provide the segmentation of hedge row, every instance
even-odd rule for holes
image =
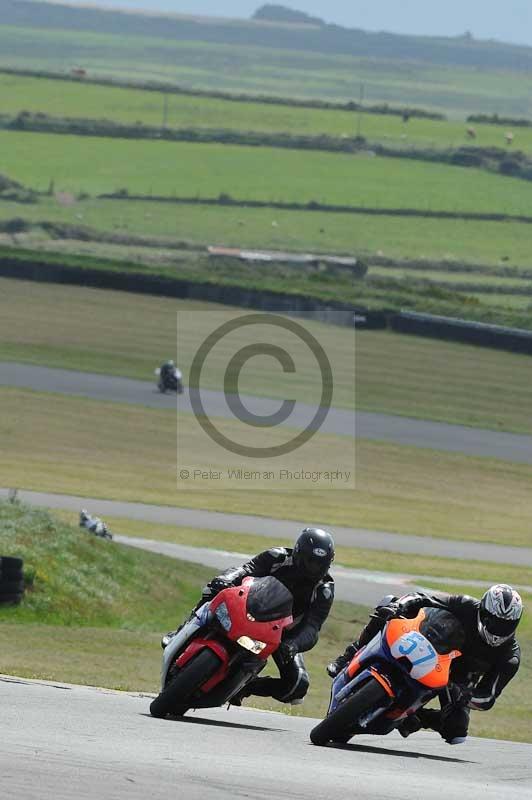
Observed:
[[[495,113],[493,114],[473,114],[467,117],[467,122],[482,124],[486,124],[517,127],[532,127],[532,120],[522,118],[502,117]]]
[[[396,147],[368,141],[363,137],[338,137],[326,135],[299,135],[282,132],[260,132],[210,128],[163,128],[141,124],[125,124],[106,119],[70,118],[52,117],[40,112],[36,113],[22,111],[14,118],[0,117],[0,126],[10,130],[111,138],[161,140],[180,142],[208,143],[350,153],[370,150],[378,156],[410,159],[427,162],[482,169],[532,181],[532,161],[525,153],[518,151],[509,152],[502,148],[461,147],[444,149],[409,147]]]
[[[532,216],[520,215],[511,215],[495,212],[465,212],[408,208],[383,208],[379,207],[326,204],[313,200],[306,203],[253,200],[255,199],[240,200],[225,192],[216,197],[180,196],[130,194],[127,189],[122,189],[115,192],[98,195],[96,199],[167,203],[181,205],[229,206],[239,208],[268,208],[280,210],[311,211],[334,213],[361,214],[375,216],[417,217],[443,219],[458,219],[478,221],[511,221],[532,224]]]
[[[215,99],[233,102],[286,106],[313,109],[367,113],[437,120],[446,121],[446,115],[416,107],[399,107],[391,106],[386,103],[367,105],[351,101],[345,103],[318,99],[306,99],[264,95],[255,95],[244,93],[234,93],[218,90],[201,90],[151,80],[135,81],[109,77],[56,72],[47,70],[37,70],[2,67],[0,73],[19,76],[57,80],[79,83],[87,83],[109,87],[140,90],[193,97]]]

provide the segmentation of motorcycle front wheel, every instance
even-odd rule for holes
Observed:
[[[355,726],[358,719],[388,698],[385,690],[376,680],[372,679],[341,704],[331,715],[327,717],[310,732],[310,739],[314,745],[323,746],[329,742],[344,743],[354,734],[349,735]]]
[[[179,671],[177,675],[169,681],[163,690],[150,705],[150,712],[153,717],[162,718],[170,714],[181,716],[192,706],[191,697],[200,687],[218,671],[222,660],[209,648],[205,648],[188,662]]]

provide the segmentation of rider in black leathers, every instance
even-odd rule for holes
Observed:
[[[312,649],[318,641],[320,630],[330,611],[334,597],[334,582],[328,572],[334,557],[334,541],[328,532],[314,528],[305,528],[297,539],[293,548],[276,547],[259,554],[237,569],[231,569],[212,579],[204,588],[202,598],[197,607],[210,600],[220,591],[230,586],[240,585],[246,576],[258,577],[273,576],[286,586],[293,595],[293,624],[284,634],[282,643],[273,657],[279,671],[279,678],[259,677],[250,682],[241,693],[231,700],[232,705],[240,705],[243,698],[253,694],[295,704],[302,702],[309,689],[309,677],[301,654]],[[169,634],[163,638],[163,646],[167,644],[173,634]]]
[[[453,661],[450,685],[439,694],[441,710],[421,709],[402,723],[398,731],[405,737],[422,728],[434,729],[450,744],[458,744],[466,739],[469,725],[470,709],[487,711],[491,708],[505,687],[518,671],[520,663],[520,647],[514,635],[522,614],[522,602],[517,592],[505,584],[499,584],[490,588],[480,601],[466,595],[429,595],[418,593],[407,595],[399,599],[390,597],[385,604],[378,606],[358,640],[347,647],[346,651],[326,668],[330,676],[335,677],[353,657],[356,652],[382,630],[387,620],[396,615],[412,618],[424,607],[442,608],[454,614],[462,624],[465,632],[465,644],[461,647],[462,657]]]

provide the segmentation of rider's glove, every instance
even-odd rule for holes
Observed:
[[[296,645],[290,641],[283,641],[280,645],[277,651],[278,656],[279,660],[282,664],[290,664],[294,659],[298,652]]]
[[[388,604],[383,606],[379,606],[376,608],[373,617],[386,621],[387,621],[395,617],[398,613],[402,613],[399,608],[398,603],[392,602]]]
[[[448,701],[442,708],[442,712],[445,716],[446,713],[452,713],[454,709],[468,706],[471,700],[473,694],[472,690],[460,685],[456,683],[450,682],[446,690]]]
[[[334,679],[339,674],[343,667],[338,664],[336,660],[327,665],[326,670],[329,677]]]
[[[462,707],[469,707],[472,699],[473,691],[474,690],[460,687],[460,693],[455,702],[456,705]]]
[[[221,591],[228,588],[232,585],[229,581],[222,577],[214,577],[208,585],[213,595],[214,595]]]
[[[410,618],[415,617],[422,607],[426,599],[423,595],[414,593],[403,596],[397,603],[398,607],[397,613],[405,617]]]

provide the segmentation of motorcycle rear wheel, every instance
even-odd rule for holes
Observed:
[[[339,743],[345,743],[350,738],[349,733],[360,716],[369,711],[388,697],[383,687],[376,680],[372,679],[354,694],[342,703],[331,715],[327,717],[310,732],[310,739],[314,745],[322,746],[332,741]]]
[[[151,715],[157,718],[162,718],[170,714],[181,716],[194,704],[189,702],[191,695],[216,673],[220,666],[221,660],[211,649],[205,648],[182,668],[174,678],[169,681],[163,690],[151,704],[150,709]]]

